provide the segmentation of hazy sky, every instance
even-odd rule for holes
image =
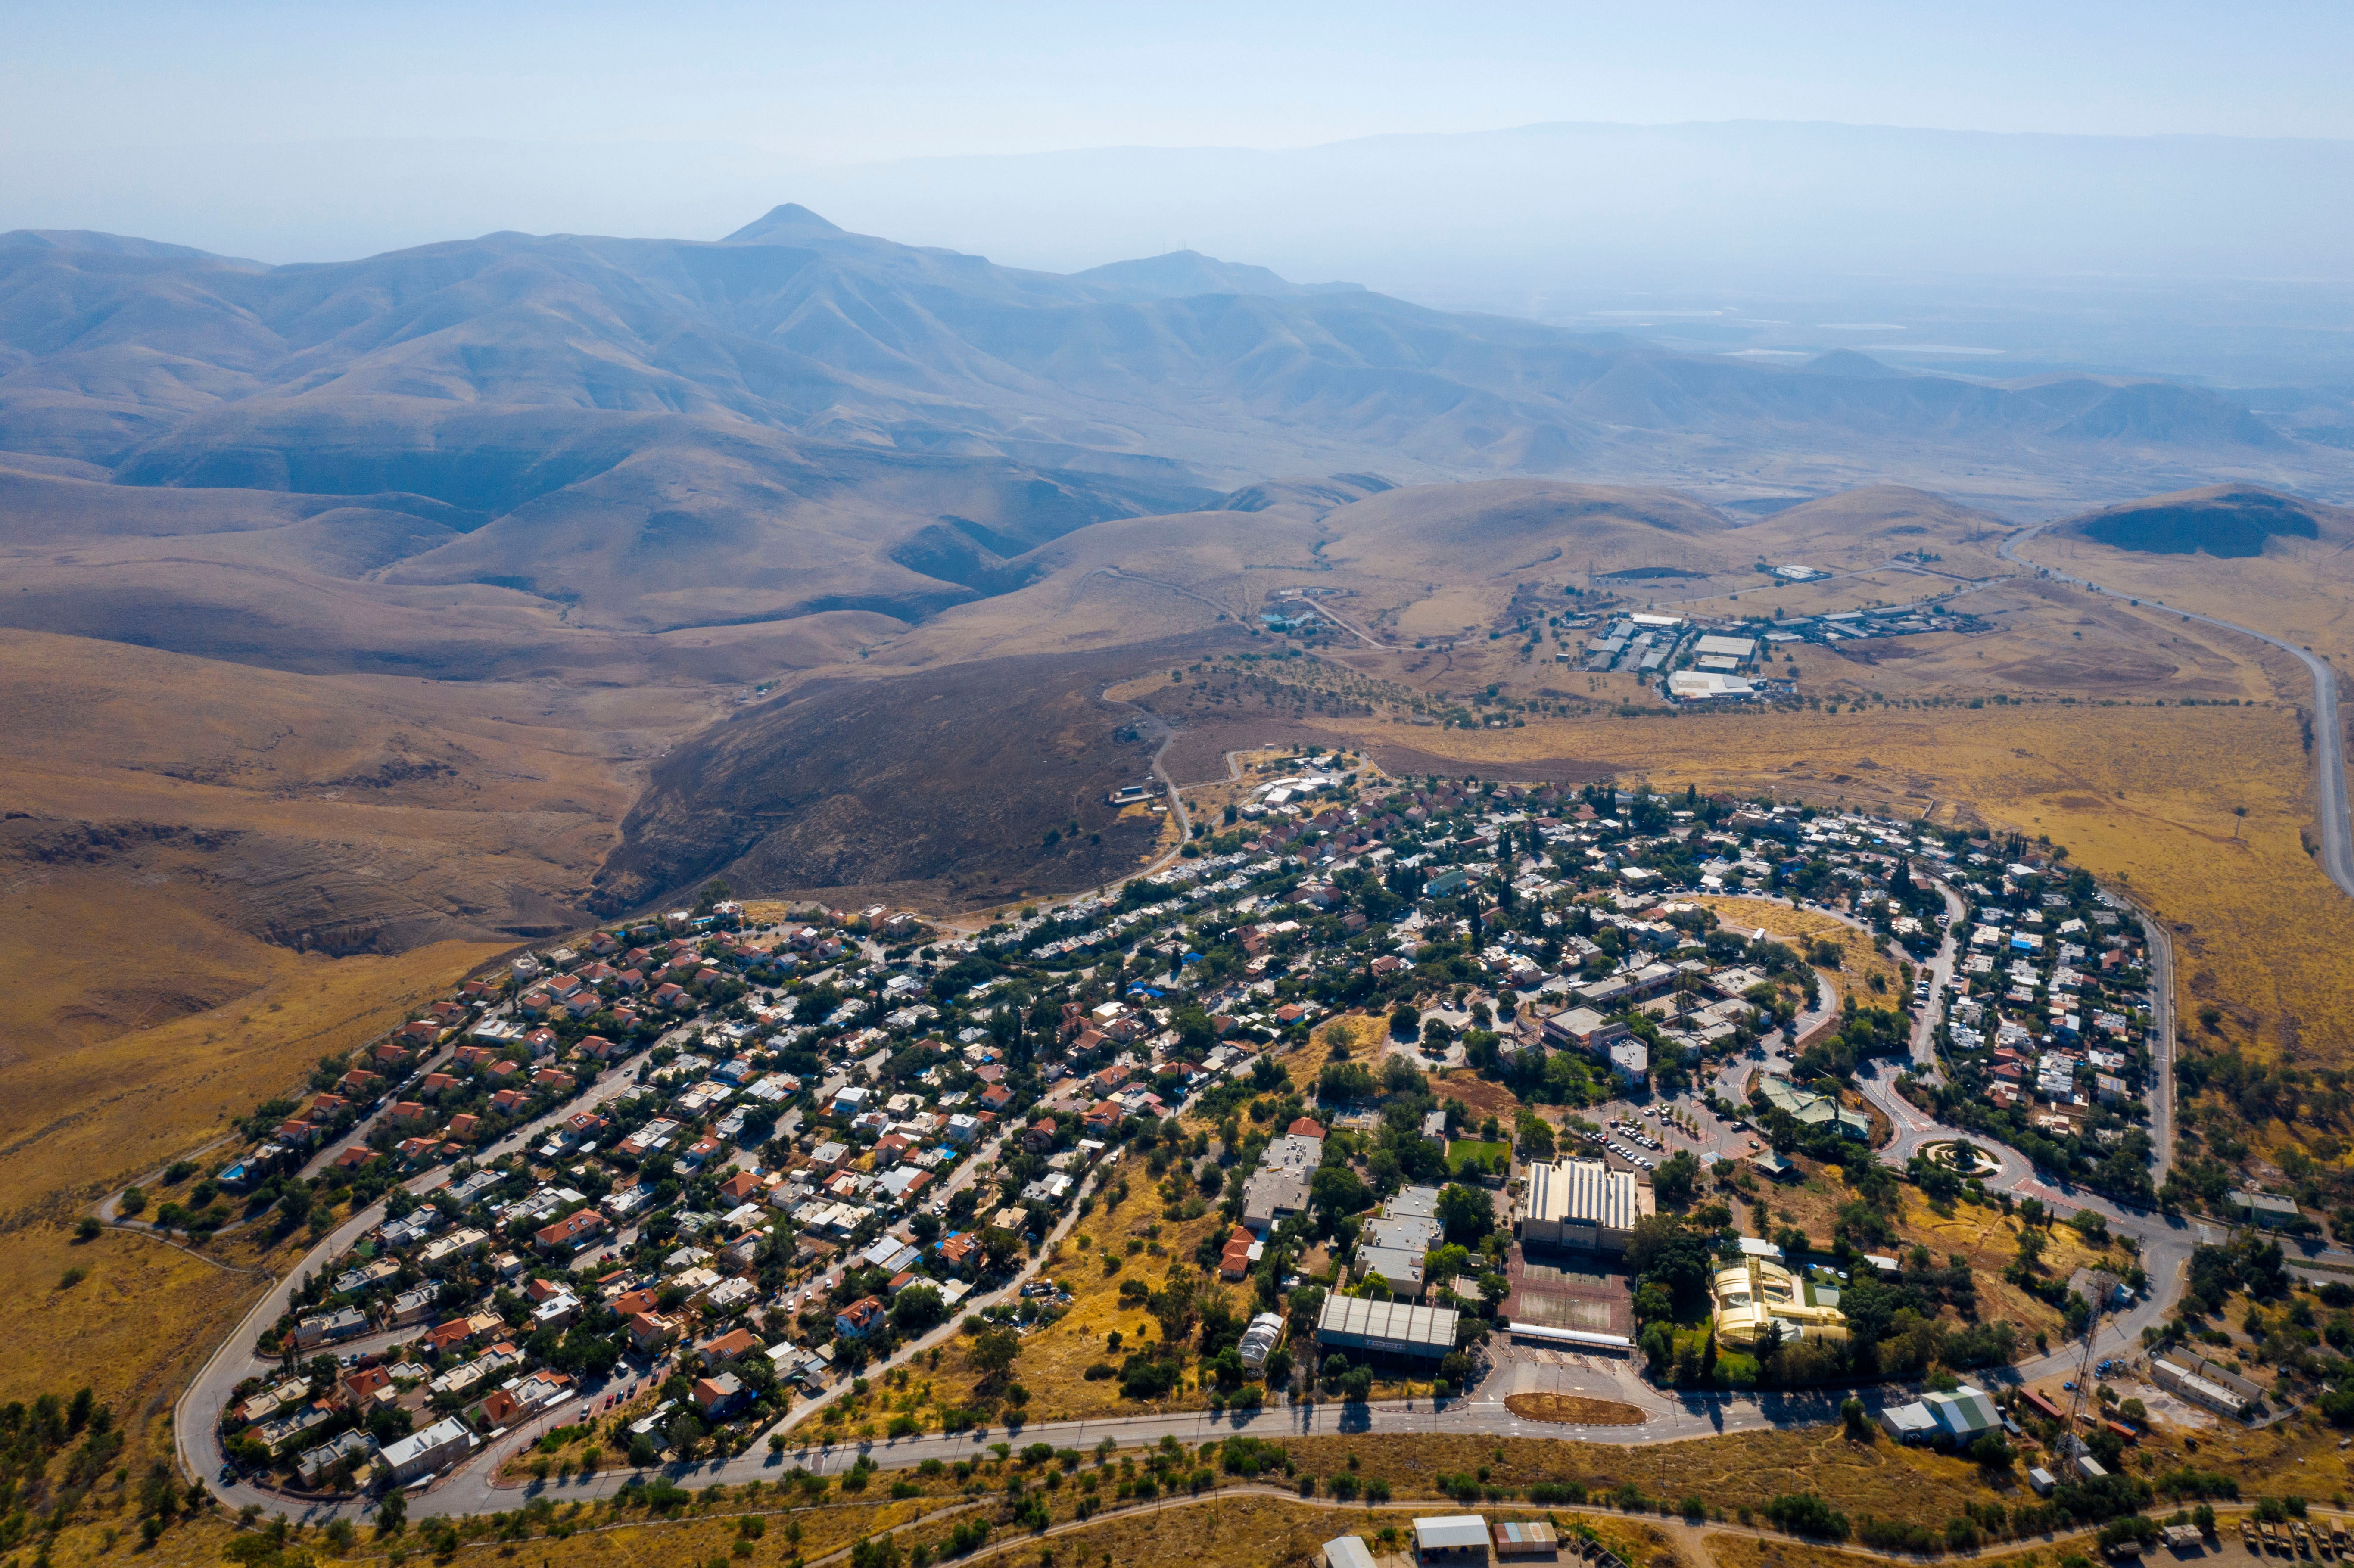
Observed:
[[[1978,130],[2354,137],[2354,96],[2343,91],[2343,63],[2354,55],[2354,7],[2302,2],[2235,5],[2164,0],[1899,5],[1310,5],[896,4],[502,4],[473,0],[111,3],[107,0],[14,0],[0,76],[0,153],[10,165],[110,146],[429,137],[557,143],[729,143],[815,163],[1129,144],[1290,147],[1388,132],[1485,130],[1534,122],[1799,119]]]

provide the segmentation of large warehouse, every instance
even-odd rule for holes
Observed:
[[[1404,1355],[1440,1360],[1455,1349],[1458,1314],[1455,1309],[1419,1307],[1404,1303],[1334,1295],[1326,1299],[1317,1333],[1320,1351],[1348,1350]]]
[[[1522,1245],[1563,1246],[1622,1254],[1629,1245],[1636,1221],[1655,1212],[1651,1188],[1638,1183],[1631,1172],[1610,1171],[1600,1161],[1572,1159],[1532,1167],[1518,1222]]]

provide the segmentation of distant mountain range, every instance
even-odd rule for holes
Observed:
[[[2161,382],[2068,377],[2003,386],[1903,372],[1852,352],[1790,367],[1409,304],[1347,283],[1296,284],[1263,269],[1185,251],[1060,276],[854,234],[789,204],[717,242],[497,234],[336,264],[268,266],[135,238],[48,231],[0,235],[0,458],[12,502],[0,546],[60,582],[46,601],[21,597],[0,618],[50,630],[160,633],[199,603],[264,605],[279,621],[222,645],[270,659],[337,662],[338,584],[367,580],[371,606],[398,605],[407,630],[382,631],[387,659],[464,663],[435,603],[525,616],[531,648],[555,629],[640,635],[854,610],[905,621],[1021,585],[1040,546],[1096,522],[1209,510],[1221,495],[1279,475],[1362,473],[1393,483],[1531,475],[1678,485],[1721,501],[1896,480],[1972,500],[2108,498],[2187,482],[2337,486],[2354,453],[2295,441],[2225,397]],[[213,507],[164,501],[226,492],[247,497]],[[300,591],[260,587],[264,571],[298,574]],[[172,645],[216,647],[202,628]]]
[[[537,433],[649,415],[917,455],[960,454],[1220,489],[1277,473],[1378,466],[1400,480],[1570,470],[1659,479],[1755,469],[1795,452],[2034,470],[2111,464],[2128,450],[2215,454],[2254,465],[2344,461],[2297,446],[2227,397],[2173,385],[2068,378],[2010,387],[1902,373],[1849,353],[1793,368],[1660,350],[1634,339],[1425,309],[1345,284],[1296,285],[1264,270],[1184,252],[1057,276],[846,233],[805,209],[786,205],[719,242],[496,234],[336,264],[267,267],[111,236],[21,231],[0,237],[0,448],[95,461],[128,482],[323,490],[413,488],[456,505],[496,511],[558,474],[517,472],[514,455],[452,460],[449,431],[509,410]]]

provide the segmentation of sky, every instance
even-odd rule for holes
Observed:
[[[501,231],[717,238],[780,202],[800,201],[857,230],[1060,271],[1189,247],[1310,280],[1351,279],[1429,304],[1580,322],[1631,307],[1741,308],[1780,323],[1919,315],[1924,341],[1956,342],[1925,316],[1956,297],[1944,276],[2284,281],[2327,295],[2164,294],[2119,306],[2098,282],[2048,308],[2009,302],[1993,314],[2095,326],[2140,345],[2147,322],[2205,321],[2214,335],[2336,347],[2354,273],[2354,100],[2339,80],[2354,48],[2354,5],[2134,0],[1978,0],[1973,4],[794,4],[317,0],[13,0],[0,66],[0,228],[103,229],[275,263],[334,260]],[[2123,349],[2071,344],[2101,364]]]
[[[69,157],[103,146],[436,138],[581,143],[731,143],[811,164],[1123,145],[1293,147],[1385,132],[1491,130],[1544,121],[1808,120],[2011,132],[2354,138],[2354,102],[2339,78],[2354,46],[2354,7],[2296,2],[2233,6],[2161,1],[1968,5],[822,5],[451,2],[14,0],[0,79],[0,145],[18,156]]]

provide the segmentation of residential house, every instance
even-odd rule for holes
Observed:
[[[863,1339],[880,1329],[885,1320],[885,1310],[882,1302],[875,1297],[865,1297],[851,1304],[837,1314],[835,1321],[836,1333],[840,1337],[849,1339]]]

